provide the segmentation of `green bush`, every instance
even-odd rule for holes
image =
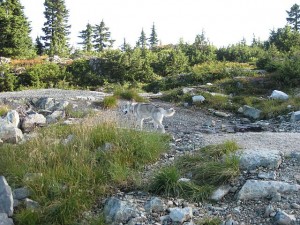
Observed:
[[[30,86],[36,88],[48,88],[57,87],[58,84],[63,80],[65,80],[68,75],[65,70],[65,67],[59,65],[54,63],[46,63],[44,64],[37,64],[27,69],[26,74],[24,80],[25,83],[29,83]]]
[[[0,65],[0,90],[5,92],[6,91],[14,91],[16,89],[17,77],[13,74],[10,72],[10,68],[9,65],[3,64],[5,65]]]

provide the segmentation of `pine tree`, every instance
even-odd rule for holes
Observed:
[[[158,44],[158,40],[156,31],[154,23],[153,24],[151,31],[150,37],[149,40],[149,44],[151,49],[155,48]]]
[[[0,0],[0,56],[13,57],[32,57],[34,54],[34,52],[32,40],[29,35],[31,30],[30,25],[27,19],[24,14],[23,10],[23,6],[21,4],[19,0],[5,0],[7,1]]]
[[[91,52],[93,48],[92,40],[93,36],[93,27],[89,22],[86,26],[86,29],[81,31],[80,34],[79,38],[83,39],[83,42],[79,43],[77,43],[83,45],[83,49],[88,52]]]
[[[140,48],[145,49],[147,45],[147,40],[146,35],[143,29],[142,28],[141,35],[138,40],[136,44],[137,47],[142,47]]]
[[[69,12],[66,8],[64,0],[45,0],[44,7],[45,5],[45,11],[44,13],[46,20],[42,29],[46,35],[42,37],[43,41],[48,54],[52,56],[55,55],[64,56],[69,53],[68,40],[68,35],[70,34],[69,30],[71,26],[68,23]]]
[[[99,25],[95,25],[94,29],[94,33],[93,38],[94,38],[93,42],[94,44],[94,48],[99,52],[103,51],[105,48],[112,47],[113,44],[115,40],[112,40],[111,38],[111,34],[108,27],[106,27],[104,22],[103,19]]]
[[[131,50],[131,48],[130,44],[127,43],[125,38],[124,37],[123,44],[120,46],[121,50],[121,51],[126,52]]]
[[[38,36],[37,36],[35,45],[36,51],[36,52],[38,55],[42,55],[44,52],[44,46],[41,41],[41,38]]]
[[[293,30],[298,31],[300,30],[300,6],[296,4],[295,4],[291,7],[290,11],[285,11],[287,12],[289,17],[287,18],[286,19],[288,23],[292,25]]]

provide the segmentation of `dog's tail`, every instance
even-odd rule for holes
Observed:
[[[175,113],[175,109],[173,108],[171,108],[163,111],[163,115],[166,117],[170,117],[174,115]]]

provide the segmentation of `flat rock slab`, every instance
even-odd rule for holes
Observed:
[[[240,169],[245,170],[253,170],[260,167],[265,167],[271,169],[277,169],[282,162],[282,152],[278,150],[258,149],[252,149],[254,150],[249,150],[241,152],[240,157]]]
[[[236,197],[240,200],[250,200],[263,198],[272,196],[277,193],[287,193],[296,192],[300,190],[300,185],[296,184],[291,184],[283,182],[277,181],[272,181],[252,180],[247,180],[246,182]]]

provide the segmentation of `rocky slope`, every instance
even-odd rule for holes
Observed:
[[[154,100],[150,100],[155,104],[166,108],[173,107],[177,110],[173,117],[164,119],[163,123],[166,127],[167,132],[173,136],[173,140],[170,144],[171,150],[154,165],[148,167],[145,171],[145,179],[151,175],[151,171],[165,164],[171,163],[176,157],[198,149],[209,144],[221,143],[227,140],[235,140],[240,146],[245,155],[245,162],[251,162],[242,168],[242,173],[238,180],[226,187],[216,201],[200,203],[190,202],[180,199],[155,198],[147,193],[137,192],[126,193],[120,192],[112,199],[108,199],[106,206],[107,217],[111,224],[174,224],[182,223],[187,224],[194,224],[206,217],[220,217],[225,224],[300,224],[300,195],[299,191],[300,175],[300,126],[299,122],[291,123],[283,118],[266,121],[258,121],[251,123],[248,119],[222,113],[216,113],[212,110],[196,109],[192,107],[188,108]],[[7,103],[16,106],[26,99],[46,97],[62,100],[72,101],[82,107],[92,107],[91,102],[102,100],[106,94],[101,92],[77,91],[69,91],[54,89],[0,93],[0,102]],[[101,111],[101,117],[117,118],[121,125],[127,125],[131,118],[122,114],[121,110]],[[129,208],[128,214],[118,218],[118,209],[112,207],[116,205],[122,205],[121,211]],[[92,212],[86,212],[86,218],[95,215],[100,210],[96,209]],[[152,130],[152,124],[146,122],[145,129]],[[256,194],[255,190],[262,190]],[[248,132],[253,130],[261,132]],[[259,194],[266,192],[263,196]]]

